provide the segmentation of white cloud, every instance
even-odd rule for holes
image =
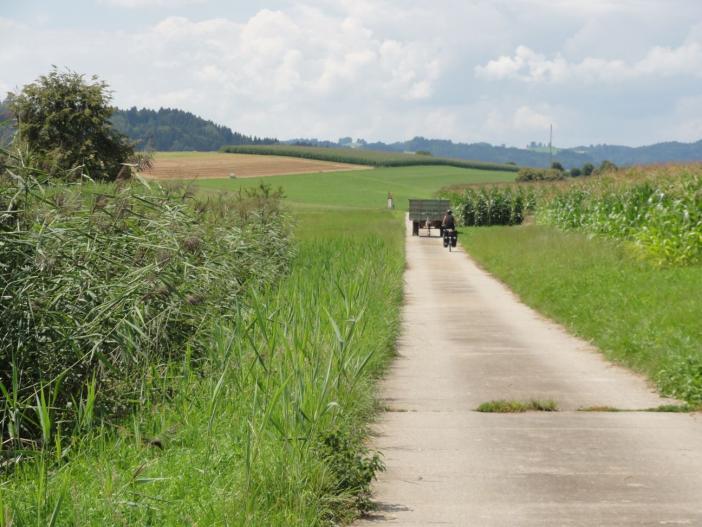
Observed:
[[[9,71],[20,77],[19,82],[28,82],[55,64],[90,74],[96,73],[112,85],[117,105],[179,106],[237,128],[250,127],[244,132],[280,136],[308,135],[315,126],[321,136],[332,136],[343,133],[338,115],[347,112],[368,118],[368,108],[373,107],[390,115],[399,104],[431,100],[446,65],[437,43],[405,38],[391,38],[378,34],[348,12],[336,15],[309,5],[289,10],[262,9],[242,22],[224,18],[196,20],[181,16],[171,16],[139,31],[60,30],[40,31],[28,26],[11,26],[0,41],[0,76],[0,82],[7,83]],[[390,122],[383,120],[377,125],[385,127],[384,136]]]
[[[702,45],[696,42],[691,42],[675,48],[656,46],[649,51],[645,58],[635,64],[634,71],[642,75],[662,75],[666,76],[687,75],[702,76]]]
[[[532,140],[548,141],[549,126],[554,125],[554,130],[558,131],[560,121],[571,122],[577,118],[562,108],[553,107],[545,103],[521,104],[510,101],[504,101],[499,105],[494,105],[483,103],[474,108],[473,111],[482,117],[480,126],[476,132],[479,137],[497,144],[507,143],[503,137],[521,138],[511,144],[523,145]]]
[[[0,18],[0,91],[29,82],[48,71],[52,64],[99,76],[111,85],[117,106],[177,106],[247,133],[286,138],[300,136],[330,138],[348,135],[370,139],[396,140],[418,135],[523,145],[530,140],[543,140],[550,121],[558,124],[559,137],[574,143],[653,141],[695,134],[694,106],[676,114],[676,100],[698,94],[702,63],[702,3],[696,0],[444,0],[432,3],[421,0],[277,0],[265,4],[207,0],[206,9],[187,6],[200,0],[97,0],[98,7],[64,25],[58,3],[46,3],[46,24],[40,25],[30,17]],[[687,124],[685,129],[672,127],[670,115]],[[637,118],[643,112],[646,126]],[[125,9],[106,9],[107,4]]]
[[[100,4],[126,8],[148,8],[159,7],[163,8],[168,7],[172,8],[181,6],[203,4],[208,0],[99,0]]]
[[[583,16],[592,15],[601,16],[613,13],[634,11],[642,8],[646,4],[650,4],[655,3],[650,0],[510,0],[522,9],[529,8],[542,11],[545,10],[553,10],[562,11],[577,16]]]
[[[674,110],[665,128],[665,132],[669,137],[673,137],[683,141],[699,141],[702,137],[702,96],[698,96],[682,97],[676,102]]]
[[[559,54],[549,58],[525,46],[518,46],[513,56],[504,55],[490,61],[486,64],[475,66],[474,73],[479,78],[489,80],[502,80],[509,79],[535,83],[545,82],[556,83],[572,81],[597,82],[619,82],[647,76],[702,76],[702,46],[696,42],[690,42],[674,48],[657,46],[650,49],[643,58],[631,64],[622,60],[588,57],[578,62],[570,62]]]
[[[547,129],[553,122],[553,118],[545,113],[542,113],[528,106],[520,106],[514,113],[512,122],[515,129],[519,130],[536,131],[542,131]]]

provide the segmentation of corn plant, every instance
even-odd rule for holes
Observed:
[[[542,191],[538,206],[540,221],[565,229],[577,229],[611,238],[632,241],[641,253],[662,265],[687,265],[702,261],[702,171],[698,165],[643,168],[633,168],[616,175],[602,176],[573,184],[553,187]]]
[[[522,223],[531,197],[522,188],[503,185],[478,186],[472,185],[457,189],[445,189],[439,194],[450,199],[462,226],[519,225]]]

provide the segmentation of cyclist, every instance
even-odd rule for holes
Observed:
[[[442,229],[449,229],[454,230],[455,228],[455,220],[452,214],[452,213],[451,209],[447,210],[445,216],[443,217],[442,224]]]
[[[455,226],[455,220],[453,216],[452,212],[449,208],[444,216],[441,229],[442,233],[444,247],[449,247],[449,249],[456,246],[457,236],[457,232]]]

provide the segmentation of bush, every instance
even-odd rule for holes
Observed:
[[[593,172],[598,175],[601,174],[605,174],[611,172],[615,172],[620,168],[616,164],[608,160],[603,160],[600,166]]]
[[[316,442],[315,451],[328,467],[333,475],[334,488],[328,489],[328,494],[337,497],[337,501],[331,508],[331,520],[335,522],[353,520],[357,515],[372,511],[371,490],[371,485],[378,472],[384,471],[385,467],[379,453],[370,451],[364,444],[364,437],[360,434],[354,434],[345,427],[337,427],[334,429],[323,432]],[[352,503],[344,503],[344,498],[352,498]]]
[[[516,179],[517,182],[546,181],[555,181],[564,179],[564,173],[560,170],[552,168],[548,169],[530,168],[523,168],[518,171]]]

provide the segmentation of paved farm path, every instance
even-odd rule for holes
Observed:
[[[376,425],[375,447],[384,453],[387,470],[373,488],[380,510],[356,524],[363,527],[380,525],[415,526],[440,525],[489,527],[554,526],[702,525],[702,415],[640,412],[603,413],[577,412],[577,408],[603,405],[627,409],[649,408],[664,403],[641,378],[607,362],[586,343],[571,336],[518,301],[510,291],[478,267],[460,250],[450,253],[442,248],[439,238],[415,238],[408,229],[407,244],[406,298],[398,357],[382,387],[387,410]],[[499,399],[554,399],[562,410],[556,413],[484,414],[472,411],[482,402]]]

